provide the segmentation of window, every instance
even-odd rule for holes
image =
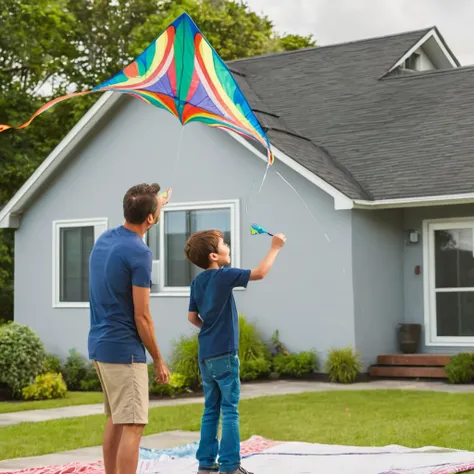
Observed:
[[[151,292],[152,294],[160,292],[159,291],[160,259],[160,221],[158,224],[149,229],[149,230],[144,236],[144,242],[148,245],[152,252],[152,260]]]
[[[217,229],[223,232],[225,242],[229,244],[231,251],[231,265],[240,266],[239,231],[239,201],[219,201],[217,202],[207,202],[183,204],[169,204],[163,209],[159,224],[148,231],[147,243],[152,250],[154,262],[154,273],[159,273],[155,285],[152,277],[152,293],[159,293],[165,295],[181,295],[189,293],[189,285],[201,270],[187,261],[184,255],[184,248],[187,240],[191,234],[200,230]]]
[[[95,241],[107,228],[107,218],[96,219],[61,221],[53,221],[53,307],[89,307],[89,257]]]
[[[420,69],[420,61],[421,55],[418,53],[413,53],[410,57],[406,59],[405,64],[405,69],[413,70],[416,71]]]
[[[426,221],[424,229],[425,261],[427,270],[425,274],[425,311],[426,341],[427,345],[474,345],[474,218],[443,221]]]

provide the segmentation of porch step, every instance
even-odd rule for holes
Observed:
[[[450,362],[450,355],[428,354],[386,354],[377,356],[377,365],[400,366],[416,366],[439,367],[444,367]]]
[[[430,378],[439,379],[448,378],[444,368],[450,362],[450,356],[442,354],[385,354],[377,357],[377,363],[369,368],[369,373],[371,377],[398,378]]]
[[[370,376],[375,377],[407,378],[447,378],[447,375],[443,367],[412,367],[394,366],[390,367],[372,366],[369,370]]]

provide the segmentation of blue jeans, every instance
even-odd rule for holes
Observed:
[[[205,400],[204,409],[201,425],[201,437],[197,457],[200,471],[231,472],[239,468],[241,460],[240,453],[239,413],[238,408],[240,397],[240,363],[238,354],[236,352],[206,359],[199,362]],[[219,421],[222,410],[222,435],[220,446],[217,438]],[[215,462],[219,454],[219,465]]]

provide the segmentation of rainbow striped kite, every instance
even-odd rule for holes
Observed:
[[[11,128],[22,129],[26,127],[39,115],[56,104],[69,98],[95,92],[111,91],[125,93],[141,99],[147,103],[171,112],[184,125],[193,121],[200,121],[210,126],[232,131],[256,141],[267,150],[268,164],[272,164],[274,159],[269,141],[251,108],[228,68],[189,16],[185,12],[170,25],[128,66],[108,80],[90,90],[70,94],[54,99],[43,106],[25,123],[17,127],[6,125],[0,125],[0,133]]]

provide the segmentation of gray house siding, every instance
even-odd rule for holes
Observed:
[[[353,267],[355,323],[355,334],[356,346],[360,353],[365,367],[375,362],[378,354],[398,352],[396,331],[398,323],[403,322],[404,313],[403,280],[403,259],[404,245],[402,229],[403,225],[403,210],[373,211],[353,210],[352,215]]]
[[[264,338],[270,338],[275,329],[280,330],[280,338],[293,351],[315,349],[323,355],[330,347],[354,344],[351,212],[334,211],[332,198],[278,161],[272,167],[261,193],[256,194],[266,164],[223,132],[198,124],[190,124],[184,128],[169,114],[134,99],[126,99],[116,112],[104,121],[36,199],[23,217],[15,239],[15,320],[36,329],[49,351],[64,357],[71,347],[86,355],[90,311],[86,308],[52,308],[52,222],[56,220],[107,217],[109,228],[122,224],[122,195],[131,185],[142,182],[159,182],[163,188],[173,186],[173,203],[230,199],[240,199],[241,267],[255,267],[270,247],[270,236],[251,236],[248,227],[252,221],[259,222],[273,232],[285,232],[289,241],[266,280],[249,284],[248,290],[235,292],[238,308],[250,320],[256,323]],[[160,348],[166,357],[170,355],[173,341],[183,334],[191,334],[193,330],[187,319],[188,297],[152,296],[151,307]],[[295,188],[311,209],[312,217],[300,199],[274,171],[280,172]],[[176,159],[181,132],[182,140],[179,163]],[[254,180],[255,184],[250,201],[248,197]]]
[[[404,281],[405,283],[405,321],[411,323],[419,323],[423,325],[420,349],[421,352],[450,354],[465,351],[473,351],[474,347],[428,346],[425,343],[424,324],[424,286],[423,275],[425,271],[423,259],[423,221],[427,219],[459,218],[466,217],[474,217],[474,205],[470,204],[469,205],[441,206],[413,208],[404,210],[404,229],[407,231],[412,229],[420,232],[420,240],[418,244],[410,244],[405,247]],[[417,265],[421,266],[421,274],[416,275],[414,269]]]

